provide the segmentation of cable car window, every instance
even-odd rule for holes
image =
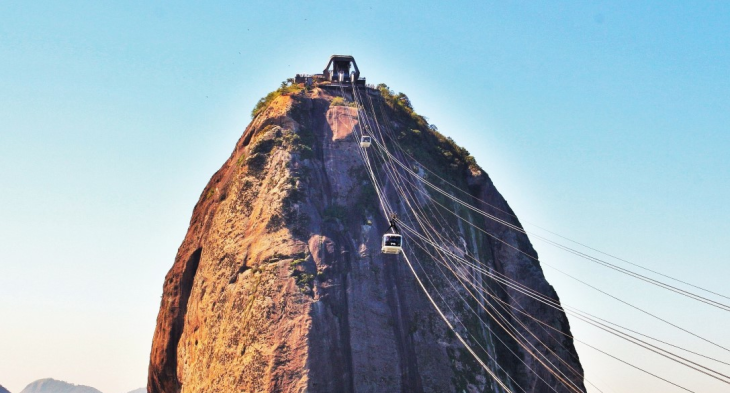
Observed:
[[[397,246],[395,247],[401,246],[401,240],[402,240],[400,236],[387,236],[385,241],[385,245],[388,246]]]

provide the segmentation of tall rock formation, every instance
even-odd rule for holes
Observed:
[[[350,94],[331,88],[304,88],[292,86],[267,96],[226,162],[208,183],[194,209],[189,229],[166,278],[150,358],[148,389],[150,393],[199,392],[504,392],[474,359],[438,315],[401,257],[380,254],[380,237],[388,229],[352,133],[362,126]],[[410,108],[407,98],[382,87],[362,89],[382,125],[393,129],[382,141],[387,145],[397,142],[403,149],[400,157],[410,154],[428,169],[409,163],[428,180],[445,186],[429,169],[464,190],[459,197],[512,224],[521,225],[491,181],[464,150],[434,130]],[[468,295],[455,278],[439,274],[439,266],[413,246],[411,258],[431,289],[440,291],[442,305],[458,305],[445,311],[455,328],[512,390],[526,392],[571,391],[482,311],[479,318],[459,301]],[[487,231],[488,235],[452,217],[442,219],[450,225],[439,229],[454,242],[449,246],[455,252],[472,256],[489,268],[556,300],[558,295],[546,281],[527,236],[477,214],[461,212],[473,224]],[[468,273],[513,309],[508,318],[562,374],[584,392],[582,372],[571,338],[555,332],[571,333],[565,315],[472,271]],[[435,209],[435,200],[445,205],[454,204],[416,180],[421,207]],[[382,177],[384,196],[407,222],[409,212],[399,199],[395,185]],[[374,163],[374,172],[384,174],[387,168]],[[524,315],[529,314],[546,323],[541,325]]]

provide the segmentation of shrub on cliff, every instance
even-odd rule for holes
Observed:
[[[436,171],[441,177],[450,177],[461,173],[467,169],[479,169],[473,156],[464,148],[457,145],[452,139],[441,134],[436,126],[428,123],[427,118],[416,113],[408,96],[403,93],[394,93],[386,84],[379,84],[377,88],[386,105],[392,110],[393,119],[400,124],[395,135],[396,140],[405,151],[416,158],[422,164],[428,167],[443,168]]]
[[[270,105],[272,101],[282,95],[294,94],[299,92],[304,88],[299,84],[294,84],[293,80],[289,79],[286,81],[282,82],[280,87],[276,90],[268,94],[264,97],[259,100],[252,111],[251,115],[253,119],[254,118]]]
[[[377,88],[388,106],[397,111],[403,112],[409,116],[415,128],[425,128],[429,127],[427,120],[423,116],[419,115],[415,112],[409,99],[406,94],[400,92],[396,94],[386,84],[382,83],[377,86]]]
[[[354,102],[348,102],[342,97],[337,96],[339,97],[334,97],[330,103],[330,107],[339,106],[357,107],[357,104]]]
[[[330,107],[337,106],[345,106],[345,102],[343,97],[334,97],[330,103]]]

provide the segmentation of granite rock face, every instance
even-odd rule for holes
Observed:
[[[330,105],[336,92],[316,88],[277,97],[246,129],[229,158],[213,176],[194,209],[189,230],[166,277],[149,366],[148,391],[152,393],[195,392],[481,392],[502,391],[443,323],[400,257],[380,254],[380,237],[389,227],[380,210],[352,132],[360,123],[355,107]],[[393,137],[422,163],[441,173],[463,189],[463,196],[483,209],[515,225],[520,225],[486,174],[468,161],[452,142],[419,122],[372,88],[365,94],[380,118],[394,130]],[[489,232],[494,238],[451,218],[453,224],[446,235],[454,239],[454,251],[473,255],[488,267],[554,299],[558,297],[545,279],[528,238],[484,217],[466,213],[471,222]],[[568,391],[494,322],[480,323],[473,313],[457,307],[449,311],[464,324],[457,327],[471,345],[483,347],[482,357],[501,366],[497,372],[515,392]],[[487,286],[503,301],[544,321],[553,331],[514,311],[508,317],[568,378],[584,391],[582,370],[571,339],[554,332],[571,333],[565,314],[533,301],[472,271],[469,276]],[[431,284],[442,293],[444,304],[458,305],[465,291],[454,286],[456,279],[438,275],[438,266],[421,253],[413,253],[422,274],[435,277]],[[383,182],[385,197],[398,207],[398,198],[393,183]],[[434,192],[417,183],[423,209],[433,207],[423,195]],[[540,347],[538,341],[545,342],[550,350]]]

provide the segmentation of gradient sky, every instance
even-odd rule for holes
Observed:
[[[93,386],[107,393],[121,393],[145,385],[149,352],[164,277],[184,236],[193,207],[207,181],[229,155],[248,121],[255,102],[296,72],[320,72],[331,53],[353,54],[369,83],[384,83],[409,95],[416,109],[475,156],[529,230],[533,223],[608,252],[728,295],[730,274],[730,158],[730,2],[605,1],[499,2],[279,1],[163,2],[0,2],[0,348],[0,383],[16,393],[33,380],[50,377]],[[541,260],[730,348],[729,313],[676,297],[570,256],[533,239]],[[645,317],[545,266],[545,273],[565,303],[727,361],[729,354]],[[572,319],[573,332],[578,338],[701,392],[716,392],[728,387],[634,350]],[[605,392],[669,392],[680,391],[577,344],[587,377]]]

